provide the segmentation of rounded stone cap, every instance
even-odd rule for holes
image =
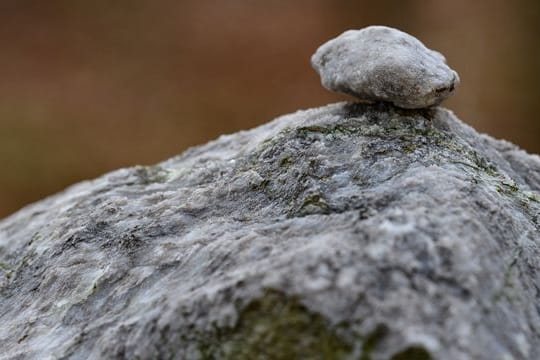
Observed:
[[[438,52],[429,49],[415,37],[393,28],[382,26],[371,26],[360,30],[350,30],[320,46],[311,59],[312,65],[321,77],[322,85],[329,90],[349,94],[361,100],[390,102],[399,107],[411,109],[429,107],[439,104],[453,93],[460,80],[458,74],[447,65],[445,57]]]

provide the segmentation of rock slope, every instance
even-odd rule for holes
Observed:
[[[509,143],[480,135],[445,109],[404,110],[385,104],[340,103],[284,116],[258,128],[226,136],[154,166],[119,170],[92,181],[84,182],[26,208],[0,222],[0,359],[390,359],[540,359],[540,157],[526,153]]]

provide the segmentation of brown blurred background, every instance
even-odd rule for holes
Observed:
[[[429,46],[445,54],[450,65],[461,74],[462,84],[454,98],[446,103],[462,119],[482,131],[514,142],[531,152],[540,152],[540,126],[536,105],[540,99],[540,0],[371,1],[323,0],[298,1],[258,0],[102,0],[88,1],[66,0],[1,0],[0,6],[0,217],[73,183],[124,166],[154,163],[179,153],[190,146],[203,143],[223,133],[230,133],[266,122],[278,115],[343,99],[324,90],[309,63],[309,58],[317,46],[345,30],[375,24],[394,26],[417,36]]]

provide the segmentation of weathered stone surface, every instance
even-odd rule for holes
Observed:
[[[52,358],[275,359],[309,358],[314,359],[540,359],[540,254],[539,221],[540,159],[509,144],[478,134],[444,109],[400,110],[385,104],[367,105],[341,103],[284,116],[256,129],[222,137],[155,166],[119,170],[92,181],[80,183],[59,194],[28,207],[0,222],[0,341],[0,359]]]
[[[427,48],[419,40],[399,30],[383,26],[372,26],[359,30],[350,30],[322,45],[312,57],[312,65],[320,75],[323,86],[327,89],[352,95],[362,100],[377,102],[381,101],[388,102],[400,107],[410,109],[430,107],[438,104],[452,94],[459,81],[458,74],[447,66],[443,55]]]

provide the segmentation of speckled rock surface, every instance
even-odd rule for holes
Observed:
[[[400,110],[385,104],[367,105],[341,103],[284,116],[256,129],[222,137],[155,166],[119,170],[92,181],[80,183],[59,194],[25,208],[0,222],[0,359],[376,359],[540,359],[540,254],[539,221],[540,159],[504,142],[477,133],[445,109]]]
[[[359,30],[350,30],[322,45],[312,57],[311,61],[314,68],[320,75],[323,86],[330,90],[355,96],[361,100],[376,102],[389,102],[402,108],[413,109],[429,107],[438,104],[452,94],[459,83],[458,74],[447,66],[446,61],[443,55],[427,48],[418,40],[412,36],[396,29],[383,26],[372,26]]]

